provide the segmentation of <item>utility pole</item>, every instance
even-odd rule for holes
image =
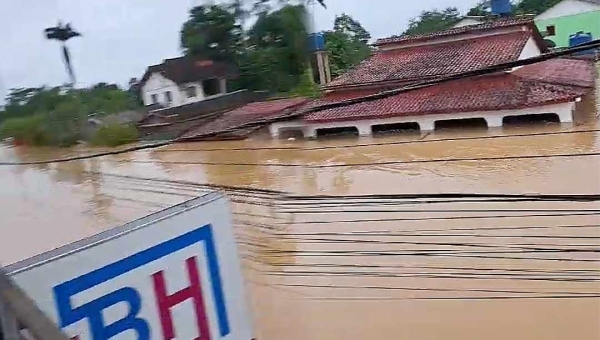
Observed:
[[[28,330],[31,335],[37,340],[69,340],[69,338],[57,327],[53,321],[44,314],[22,289],[21,290],[0,266],[0,337],[3,340],[22,340],[23,338],[20,332],[21,326]]]

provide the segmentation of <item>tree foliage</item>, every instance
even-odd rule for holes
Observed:
[[[79,89],[73,89],[62,87],[16,88],[18,89],[11,89],[6,98],[6,103],[4,111],[0,111],[0,121],[12,118],[22,117],[42,113],[54,112],[60,105],[68,101],[73,97],[77,97],[85,108],[85,114],[98,114],[102,115],[115,113],[136,108],[138,106],[134,97],[128,92],[120,89],[117,85],[104,83],[99,83],[89,88]]]
[[[257,14],[255,24],[244,30],[243,22],[249,14],[242,1],[236,0],[234,3],[195,7],[190,12],[190,18],[183,26],[181,33],[181,41],[185,54],[197,57],[231,62],[237,64],[240,70],[240,77],[233,87],[257,90],[269,90],[274,93],[289,92],[298,84],[308,62],[306,16],[305,5],[285,5],[273,11],[270,1],[259,1],[252,11]]]
[[[347,14],[343,13],[335,18],[334,23],[334,31],[345,34],[352,38],[353,40],[361,42],[366,44],[371,37],[370,33],[356,20]]]
[[[456,7],[449,7],[443,10],[439,10],[435,9],[421,12],[419,16],[410,20],[408,29],[403,34],[409,35],[424,34],[444,30],[450,28],[460,20],[461,15]]]
[[[90,141],[92,145],[108,146],[113,147],[118,146],[124,144],[135,142],[138,138],[138,131],[134,126],[128,125],[117,124],[113,123],[102,127],[93,135]]]
[[[520,15],[527,14],[538,15],[544,12],[562,1],[563,0],[523,0],[519,1],[513,1],[513,6],[512,15]],[[475,6],[468,11],[467,16],[491,16],[491,4],[490,0],[482,0]]]
[[[484,17],[490,15],[490,12],[491,4],[489,0],[483,0],[478,3],[467,12],[467,16],[480,16]]]
[[[275,92],[288,92],[297,85],[307,66],[309,56],[307,43],[308,39],[308,33],[306,27],[306,11],[304,6],[298,5],[293,6],[289,5],[276,11],[261,13],[252,28],[247,33],[247,47],[250,52],[248,60],[241,64],[245,71],[242,75],[242,81],[245,87],[253,89],[268,89]],[[258,87],[254,86],[263,82],[266,86]]]
[[[69,146],[84,138],[84,129],[88,117],[92,114],[96,117],[137,108],[137,104],[134,98],[127,92],[112,84],[100,83],[92,87],[85,89],[77,89],[57,87],[51,88],[44,87],[12,89],[7,97],[4,111],[0,111],[0,137],[4,138],[11,137],[26,144],[41,145]]]
[[[216,5],[204,5],[195,7],[190,10],[190,16],[189,20],[185,22],[181,31],[181,44],[186,54],[214,60],[225,61],[234,61],[239,50],[241,38],[241,27],[237,22],[236,13],[226,6]]]
[[[538,15],[544,12],[562,1],[563,0],[522,0],[517,4],[513,8],[513,12],[516,14],[533,14]]]
[[[330,61],[331,71],[333,76],[338,76],[342,74],[359,63],[370,55],[371,51],[368,42],[371,36],[362,26],[360,23],[348,15],[344,14],[336,17],[333,30],[325,32],[326,48],[330,55]]]

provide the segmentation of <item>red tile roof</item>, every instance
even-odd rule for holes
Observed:
[[[208,123],[193,129],[185,133],[181,138],[188,139],[200,138],[203,136],[214,134],[249,123],[256,122],[261,120],[285,115],[294,112],[294,109],[307,102],[308,98],[288,98],[283,99],[251,103],[246,105],[225,113],[218,118]]]
[[[523,78],[538,80],[558,84],[579,86],[586,87],[595,87],[596,70],[592,61],[572,59],[554,59],[548,61],[523,67],[513,73]]]
[[[518,26],[523,26],[528,25],[533,27],[534,23],[533,18],[509,18],[507,19],[502,19],[485,22],[477,25],[472,25],[454,28],[432,33],[413,35],[396,36],[377,40],[374,45],[379,46],[390,44],[422,41],[434,38],[451,36],[475,32]]]
[[[528,40],[532,36],[532,32],[516,32],[506,34],[483,37],[455,42],[386,51],[377,52],[354,69],[336,79],[327,86],[328,90],[342,87],[396,81],[414,82],[483,68],[498,64],[517,60]]]
[[[543,65],[534,65],[521,68],[518,72],[463,79],[405,93],[379,100],[307,114],[302,118],[306,121],[316,123],[368,119],[379,119],[393,117],[432,114],[515,109],[536,106],[567,102],[585,94],[594,86],[589,80],[594,78],[594,70],[586,67],[575,67],[570,75],[570,83],[561,71],[575,64],[570,60],[559,60]],[[352,92],[348,92],[346,98],[341,98],[339,93],[333,98],[327,97],[320,102],[333,102],[356,97]],[[545,74],[555,75],[547,79],[543,78]]]

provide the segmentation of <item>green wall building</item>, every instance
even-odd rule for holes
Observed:
[[[588,33],[592,34],[593,39],[600,39],[600,0],[565,0],[538,16],[535,21],[538,28],[541,32],[547,34],[546,39],[552,40],[558,47],[569,47],[569,36],[580,32]]]

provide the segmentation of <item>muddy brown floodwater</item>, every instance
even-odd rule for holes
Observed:
[[[575,202],[450,201],[358,199],[310,201],[282,200],[275,196],[231,193],[236,221],[235,228],[253,308],[257,337],[262,340],[389,339],[433,340],[444,339],[557,339],[600,340],[600,203]],[[123,223],[199,195],[206,189],[188,182],[273,189],[304,195],[352,195],[414,193],[499,193],[600,194],[600,156],[421,162],[427,160],[594,153],[600,152],[600,130],[594,108],[583,114],[574,126],[542,125],[508,128],[501,131],[445,131],[423,136],[413,135],[321,141],[253,141],[180,144],[158,149],[90,160],[39,166],[0,166],[0,262],[8,264]],[[0,159],[16,161],[47,159],[88,151],[2,147]],[[225,165],[221,163],[249,163],[262,165]],[[317,168],[315,165],[351,165]]]

